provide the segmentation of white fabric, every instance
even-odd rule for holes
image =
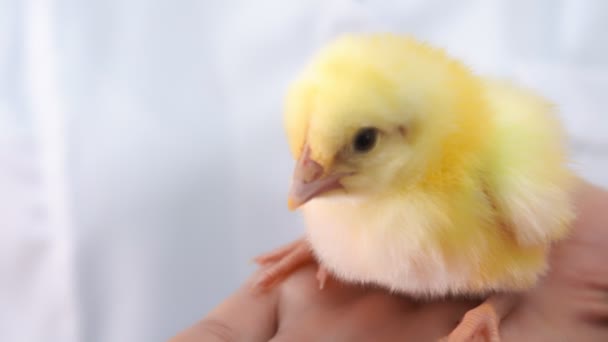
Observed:
[[[608,138],[606,134],[608,99],[608,3],[602,0],[538,1],[322,1],[299,1],[97,0],[0,0],[0,271],[0,341],[90,342],[162,341],[197,320],[234,289],[254,268],[246,262],[251,256],[297,236],[302,232],[300,218],[286,210],[285,198],[291,166],[281,122],[282,99],[286,85],[311,54],[333,36],[346,31],[388,30],[409,33],[443,47],[468,62],[476,71],[510,77],[539,90],[556,102],[572,137],[576,169],[596,183],[608,186]]]

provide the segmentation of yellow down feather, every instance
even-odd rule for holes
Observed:
[[[342,180],[343,188],[313,199],[303,207],[309,239],[315,252],[325,266],[344,279],[381,284],[398,291],[427,294],[472,293],[530,287],[546,267],[546,254],[551,243],[565,236],[573,216],[569,193],[573,177],[567,167],[563,132],[553,113],[553,106],[536,94],[505,82],[480,77],[442,51],[408,37],[389,34],[344,35],[321,51],[293,84],[287,98],[285,125],[291,152],[297,160],[306,144],[310,149],[312,158],[328,172],[343,169],[356,172]],[[373,127],[382,132],[373,151],[363,156],[349,150],[354,134],[363,127]]]

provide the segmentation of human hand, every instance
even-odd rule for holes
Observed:
[[[251,283],[258,277],[257,273],[239,290],[200,322],[176,336],[171,342],[224,341],[363,341],[435,341],[449,333],[465,312],[477,305],[478,301],[456,299],[440,300],[422,303],[378,289],[366,288],[350,284],[344,284],[332,278],[320,292],[315,274],[317,268],[312,265],[299,270],[278,287],[266,294],[256,294],[250,291]],[[535,288],[527,292],[511,314],[500,325],[502,341],[608,341],[608,192],[583,182],[575,196],[579,215],[570,238],[555,246],[551,254],[551,271]]]

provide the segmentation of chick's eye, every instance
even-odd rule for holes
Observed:
[[[353,143],[353,147],[355,151],[360,152],[366,152],[371,150],[375,146],[377,139],[378,131],[374,128],[363,128],[356,134]]]

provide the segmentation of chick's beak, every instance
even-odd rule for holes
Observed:
[[[331,190],[341,188],[340,179],[344,174],[326,174],[323,166],[310,158],[310,149],[306,147],[297,163],[294,171],[293,178],[288,200],[288,208],[293,211],[313,198]]]

